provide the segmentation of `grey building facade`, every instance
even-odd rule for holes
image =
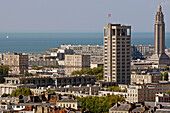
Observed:
[[[109,24],[106,26],[104,26],[104,81],[107,82],[116,82],[119,84],[130,84],[130,74],[131,74],[130,70],[131,48],[131,26],[124,26],[120,24]]]

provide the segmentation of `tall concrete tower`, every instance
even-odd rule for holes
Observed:
[[[160,4],[159,7],[159,9],[156,15],[156,18],[154,28],[154,42],[155,40],[154,44],[155,54],[157,54],[159,56],[165,53],[165,29],[164,16],[162,12],[162,8]]]
[[[170,64],[170,60],[168,56],[168,55],[165,54],[165,29],[164,16],[162,12],[162,8],[160,4],[157,12],[154,28],[154,54],[147,60],[153,62],[153,63],[157,63],[159,65],[163,64],[164,65],[168,65]]]
[[[130,77],[131,73],[130,69],[131,49],[131,26],[126,26],[119,24],[109,24],[106,26],[104,26],[104,81],[106,82],[122,84],[130,84]]]

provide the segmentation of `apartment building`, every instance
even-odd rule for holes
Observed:
[[[72,75],[70,74],[74,71],[80,70],[86,68],[90,68],[90,55],[79,55],[73,54],[75,55],[65,55],[65,62],[64,60],[65,66],[65,74],[68,75]]]
[[[72,93],[75,94],[79,94],[94,95],[98,95],[98,91],[102,88],[99,86],[94,86],[96,85],[90,86],[92,85],[83,86],[79,85],[81,86],[74,86],[74,87],[70,85],[69,85],[65,87],[58,87],[54,90],[58,93],[62,92],[63,93],[64,92],[72,94]]]
[[[131,102],[129,103],[138,102],[145,102],[143,101],[155,102],[155,94],[160,93],[166,93],[169,89],[170,91],[170,82],[163,82],[159,83],[150,83],[142,85],[141,84],[131,85],[130,85],[128,89],[127,87],[127,96],[126,101]]]
[[[133,83],[139,84],[154,83],[159,83],[160,79],[161,81],[161,77],[160,73],[147,73],[143,72],[145,73],[139,73],[141,74],[136,73],[132,73],[131,76],[131,84],[135,84]]]
[[[26,71],[27,73],[28,67],[28,55],[26,55],[21,53],[17,53],[9,54],[11,53],[6,53],[5,55],[4,53],[4,58],[3,65],[8,65],[10,69],[9,70],[10,74],[17,74],[15,75],[24,74]]]
[[[4,93],[7,94],[11,94],[13,90],[18,89],[24,87],[32,88],[36,88],[36,85],[32,84],[0,84],[0,96],[4,94]]]
[[[160,94],[156,94],[155,101],[158,102],[163,102],[170,103],[170,95],[165,93],[158,93]]]
[[[64,76],[60,75],[62,76],[58,76],[54,78],[53,77],[53,82],[54,82],[56,87],[63,87],[68,85],[77,86],[81,85],[82,86],[87,86],[87,84],[89,84],[94,85],[97,80],[97,76],[95,75],[78,75],[72,76],[74,75],[70,76],[62,75]]]
[[[30,77],[5,77],[5,83],[8,84],[34,84],[38,87],[46,87],[50,85],[54,85],[53,82],[52,78],[50,77],[45,77],[37,76],[34,76]]]
[[[119,84],[130,84],[130,74],[131,76],[130,68],[131,62],[130,64],[131,54],[131,26],[126,26],[119,24],[109,24],[106,26],[104,26],[104,81],[107,82],[116,82]]]
[[[134,86],[129,86],[131,87],[127,88],[127,96],[126,101],[130,102],[128,103],[140,102],[149,101],[154,102],[155,100],[155,88],[153,87],[144,86],[143,84],[143,86],[133,85]]]
[[[154,46],[150,45],[132,45],[131,48],[131,55],[133,60],[140,59],[145,59],[149,57],[154,54]]]
[[[103,46],[99,45],[63,45],[65,44],[61,45],[61,48],[65,48],[73,50],[75,54],[88,55],[90,55],[90,62],[92,63],[103,64]]]

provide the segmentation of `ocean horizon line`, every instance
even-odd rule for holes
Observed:
[[[22,32],[0,32],[0,34],[3,33],[43,33],[41,34],[46,33],[60,33],[58,34],[62,33],[61,34],[67,33],[65,34],[71,34],[78,33],[76,34],[83,33],[98,33],[103,34],[103,32],[24,32],[20,31]],[[132,32],[132,34],[135,33],[155,33],[153,32]],[[170,32],[164,32],[166,33],[170,33]]]

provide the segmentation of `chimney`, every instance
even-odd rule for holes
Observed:
[[[67,99],[70,100],[70,95],[67,95]]]
[[[29,111],[32,111],[33,110],[33,106],[30,106],[29,109]]]
[[[154,109],[154,113],[156,110],[158,108],[154,106],[153,111]]]
[[[61,94],[57,94],[57,100],[60,100],[61,98]]]
[[[161,103],[160,105],[159,103],[158,109],[161,109],[162,107]]]
[[[143,102],[139,105],[142,107],[144,107],[144,102]]]
[[[147,111],[146,110],[146,106],[143,107],[143,112]]]
[[[129,104],[129,109],[133,108],[132,107],[132,103]]]

